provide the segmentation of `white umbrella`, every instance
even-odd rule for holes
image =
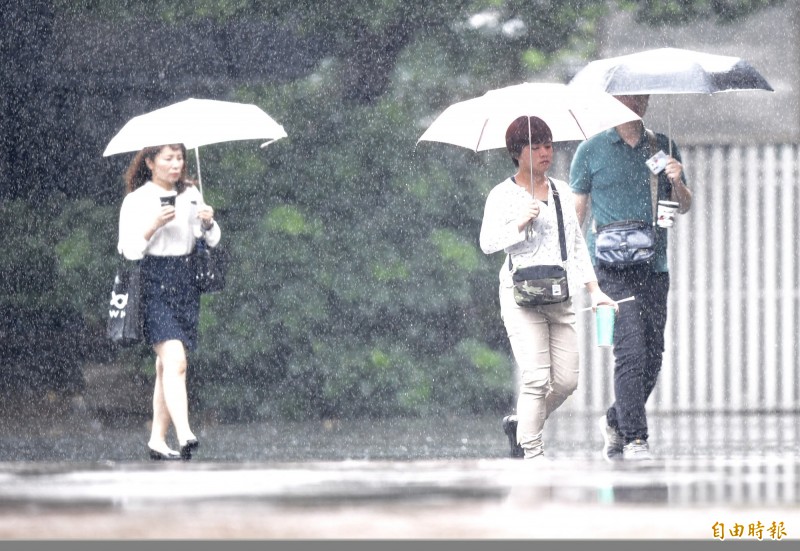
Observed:
[[[489,91],[480,97],[456,103],[447,108],[430,126],[418,140],[443,142],[479,151],[506,147],[505,134],[509,125],[520,116],[535,116],[543,120],[550,128],[554,141],[584,140],[604,130],[629,121],[641,118],[612,96],[600,90],[573,88],[558,83],[523,83]],[[533,177],[531,173],[531,186],[533,186]],[[530,137],[530,119],[528,123]]]
[[[133,118],[113,137],[104,151],[103,156],[140,150],[146,147],[182,143],[188,149],[194,149],[196,154],[199,187],[202,192],[198,147],[221,142],[253,139],[266,140],[262,147],[276,140],[287,136],[284,128],[256,105],[205,99],[190,98],[186,100]]]
[[[543,120],[550,127],[554,141],[584,140],[604,130],[640,118],[612,96],[601,90],[574,88],[555,83],[523,83],[489,91],[482,96],[451,105],[434,121],[418,140],[443,142],[479,151],[505,147],[505,133],[510,123],[520,116],[535,116]]]

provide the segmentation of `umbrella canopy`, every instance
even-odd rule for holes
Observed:
[[[133,118],[113,137],[104,151],[103,156],[140,150],[146,147],[179,143],[183,143],[188,149],[210,144],[237,140],[260,139],[270,142],[287,136],[284,128],[256,105],[204,99],[191,98],[186,100]]]
[[[545,121],[551,129],[554,141],[583,140],[606,129],[640,118],[611,95],[599,90],[580,89],[554,83],[524,83],[490,91],[482,96],[451,105],[434,121],[418,140],[443,142],[467,148],[477,152],[497,148],[505,148],[505,133],[510,123],[520,116],[536,116]]]
[[[189,98],[189,99],[133,118],[114,136],[105,149],[103,156],[140,150],[146,147],[182,143],[186,148],[195,150],[198,176],[198,186],[202,194],[202,181],[198,149],[200,146],[229,141],[255,139],[266,140],[262,147],[287,135],[284,128],[256,105],[214,100]]]
[[[774,91],[762,75],[746,61],[737,57],[718,55],[677,48],[661,48],[615,57],[592,61],[575,75],[569,85],[603,90],[613,95],[687,94],[696,93],[710,94],[724,91],[759,90]]]

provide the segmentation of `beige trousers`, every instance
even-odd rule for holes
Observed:
[[[571,298],[562,303],[536,307],[520,307],[514,300],[512,287],[501,287],[499,292],[502,317],[510,342],[517,368],[517,390],[518,394],[517,411],[518,420],[517,440],[525,452],[525,458],[537,457],[543,453],[542,436],[545,421],[577,388],[579,372],[579,359],[576,326],[576,318]]]

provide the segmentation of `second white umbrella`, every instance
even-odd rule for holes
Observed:
[[[604,130],[632,120],[640,119],[637,115],[608,93],[600,90],[573,88],[559,83],[523,83],[489,91],[482,96],[450,105],[431,125],[417,141],[433,141],[447,143],[478,151],[505,147],[505,133],[510,123],[520,116],[535,116],[543,120],[550,127],[554,141],[584,140]]]

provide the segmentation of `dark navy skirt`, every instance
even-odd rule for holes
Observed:
[[[147,344],[153,345],[169,340],[180,340],[189,351],[196,347],[199,312],[200,293],[194,283],[194,275],[191,269],[190,256],[145,256],[141,263],[141,271],[142,297],[144,305],[144,334]]]

